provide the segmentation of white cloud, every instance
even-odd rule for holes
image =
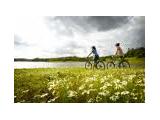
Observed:
[[[50,22],[50,24],[46,22],[46,17],[31,17],[24,16],[26,17],[17,17],[15,21],[15,36],[19,36],[15,38],[15,57],[25,58],[46,57],[52,57],[75,56],[79,56],[83,57],[87,55],[90,51],[90,46],[95,45],[100,55],[107,55],[114,54],[115,49],[114,45],[117,41],[121,43],[125,52],[128,48],[132,48],[144,46],[144,29],[145,22],[144,24],[145,18],[143,17],[135,17],[125,24],[122,22],[118,22],[116,21],[116,28],[115,25],[113,30],[109,24],[109,30],[103,26],[106,21],[99,20],[104,23],[98,26],[98,20],[96,16],[96,20],[92,21],[92,25],[97,24],[94,26],[88,25],[87,21],[85,21],[85,24],[83,23],[85,19],[83,18],[76,22],[74,21],[74,25],[72,25],[70,29],[70,24],[72,24],[72,19],[71,21],[68,17],[69,23],[65,22],[65,26],[63,26],[63,21],[59,22],[54,22],[54,20]],[[100,31],[94,30],[91,29],[97,26]],[[85,32],[82,27],[87,24],[84,28],[89,29]],[[110,21],[109,21],[109,23],[115,23]],[[110,20],[115,20],[113,18]],[[120,23],[122,25],[117,25]],[[78,20],[77,17],[75,20]],[[50,26],[48,26],[51,25],[51,29]],[[92,28],[86,28],[91,27]]]

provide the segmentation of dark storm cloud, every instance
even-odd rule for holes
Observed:
[[[137,29],[137,31],[133,31],[132,35],[133,37],[132,42],[136,42],[137,46],[140,46],[145,47],[145,29],[140,28],[142,29]]]
[[[145,17],[144,16],[142,17],[141,18],[139,25],[140,27],[138,32],[139,34],[138,33],[139,37],[140,41],[141,40],[142,47],[145,47]]]
[[[91,22],[92,27],[93,26],[95,26],[95,29],[96,27],[98,31],[106,31],[117,28],[127,23],[128,23],[128,22],[130,19],[130,17],[122,16],[107,16],[109,17],[103,16],[92,16],[94,17],[89,17],[91,18],[87,21]]]
[[[73,32],[86,33],[98,31],[106,31],[110,30],[115,29],[122,26],[123,25],[128,23],[132,17],[124,16],[60,16],[56,17],[46,17],[48,26],[52,29],[56,29],[60,34],[68,35],[72,35],[75,33]]]
[[[86,36],[90,34],[90,33],[94,36],[93,38],[95,42],[96,40],[96,46],[101,49],[104,48],[104,55],[107,50],[108,55],[109,54],[113,53],[112,52],[113,47],[116,42],[121,42],[125,49],[130,48],[145,47],[145,17],[143,16],[60,16],[56,17],[46,17],[46,22],[50,29],[55,31],[56,32],[58,36],[66,36],[72,38],[74,38],[74,34],[76,33],[80,36]],[[56,53],[61,54],[67,55],[69,54],[74,55],[78,53],[80,49],[81,51],[87,49],[88,46],[82,43],[82,40],[74,42],[69,40],[67,44],[62,47],[63,48],[57,50]],[[99,35],[100,36],[95,35],[98,33],[105,33],[106,37]],[[79,46],[78,42],[82,44],[80,44]],[[91,45],[93,41],[92,42],[90,41]],[[86,53],[86,52],[87,51],[83,52]]]
[[[17,47],[24,46],[22,47],[27,46],[29,46],[29,44],[25,42],[22,41],[21,37],[17,36],[19,35],[14,35],[14,43],[15,47]]]
[[[24,36],[20,33],[15,33],[14,38],[14,44],[19,56],[19,51],[22,56],[27,53],[29,57],[32,53],[34,56],[32,49],[39,48],[37,55],[41,54],[41,55],[57,57],[70,56],[86,56],[89,54],[91,46],[95,45],[100,55],[109,55],[114,54],[115,46],[114,46],[116,42],[120,42],[125,53],[129,48],[145,47],[145,17],[141,16],[85,16],[59,16],[57,17],[47,17],[43,18],[42,24],[47,26],[45,31],[43,26],[39,25],[38,27],[46,32],[43,33],[38,31],[34,34],[32,31],[33,36]],[[30,32],[25,30],[27,28],[23,27],[25,32]],[[36,39],[35,43],[30,41],[35,39]],[[33,38],[31,39],[29,41],[29,38]],[[33,26],[35,27],[37,28],[37,26]],[[41,38],[41,34],[43,34],[42,36]]]
[[[132,24],[133,30],[129,32],[130,34],[129,33],[130,38],[130,42],[131,40],[134,45],[135,43],[135,46],[140,46],[138,47],[142,46],[140,47],[145,47],[145,17],[143,16],[139,17],[135,17],[133,20],[131,26]]]

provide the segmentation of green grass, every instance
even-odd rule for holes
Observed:
[[[101,70],[103,71],[97,70],[86,70],[83,68],[60,68],[28,69],[15,69],[14,74],[14,90],[15,102],[26,103],[42,103],[40,102],[49,103],[87,103],[89,102],[98,103],[144,103],[145,101],[145,81],[144,83],[145,73],[143,66],[142,68],[119,69]]]
[[[127,58],[130,63],[133,64],[144,64],[145,60],[145,58],[141,58],[131,57],[132,58]]]

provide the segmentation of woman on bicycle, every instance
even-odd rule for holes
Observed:
[[[123,57],[124,54],[122,48],[120,47],[120,43],[116,43],[115,45],[117,49],[115,55],[121,57]]]
[[[125,56],[121,47],[120,48],[120,43],[116,43],[115,45],[117,49],[115,55],[117,56],[119,60],[118,59],[118,64],[119,68],[124,67],[122,68],[126,67],[130,67],[130,66],[129,62],[125,59]]]
[[[98,60],[99,60],[99,55],[98,54],[95,46],[91,46],[93,47],[90,49],[92,49],[91,53],[86,57],[89,57],[92,53],[93,55],[94,65],[96,65]]]

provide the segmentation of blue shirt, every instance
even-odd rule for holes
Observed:
[[[92,49],[92,51],[93,55],[98,56],[99,56],[96,49]]]

